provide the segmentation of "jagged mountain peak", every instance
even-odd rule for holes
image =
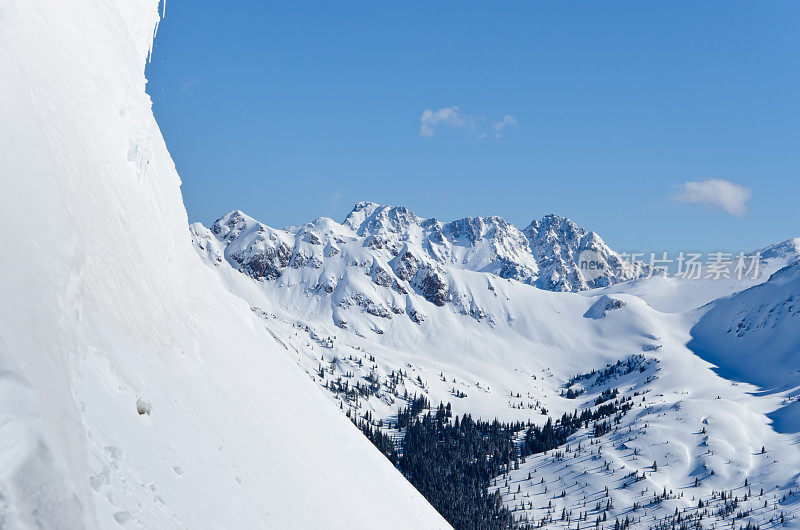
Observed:
[[[363,201],[356,204],[342,223],[351,228],[360,236],[376,235],[389,232],[400,233],[415,225],[434,233],[452,234],[455,239],[465,235],[468,241],[474,242],[485,237],[492,237],[510,232],[530,234],[534,237],[548,237],[559,240],[568,240],[586,236],[593,240],[603,241],[596,233],[585,230],[572,220],[553,213],[548,214],[537,220],[533,220],[526,228],[521,230],[503,218],[495,215],[485,216],[469,216],[447,222],[440,221],[435,218],[422,218],[404,206],[383,205],[369,201]]]
[[[395,232],[400,232],[411,226],[418,226],[425,230],[434,232],[439,231],[450,231],[462,234],[465,230],[472,233],[472,239],[476,240],[489,234],[491,230],[500,230],[517,229],[500,216],[473,216],[460,218],[446,223],[433,218],[422,218],[404,206],[381,205],[370,201],[364,201],[356,204],[352,210],[346,217],[343,224],[351,228],[360,235],[373,235],[388,231]]]
[[[371,201],[361,201],[356,203],[347,218],[355,215],[361,213],[365,216],[369,216],[376,210],[385,206]]]
[[[233,210],[223,215],[213,223],[211,229],[215,235],[223,239],[234,239],[240,235],[242,231],[260,224],[260,223],[240,210]]]
[[[449,222],[443,226],[443,230],[450,232],[454,238],[458,238],[465,237],[469,242],[474,243],[484,238],[502,237],[510,233],[516,234],[521,232],[514,226],[501,217],[495,216],[489,216],[487,217],[466,217]],[[523,240],[519,243],[525,244]]]
[[[550,213],[537,220],[535,218],[528,226],[525,230],[536,230],[537,232],[543,230],[555,230],[582,234],[586,232],[586,231],[569,218],[562,217],[554,213]]]
[[[538,220],[534,220],[523,232],[529,241],[532,252],[542,269],[542,273],[538,281],[540,287],[548,290],[563,291],[576,291],[605,286],[637,278],[649,274],[650,269],[648,265],[638,263],[634,264],[624,262],[620,255],[613,251],[597,233],[586,230],[570,219],[553,214],[548,214]],[[593,259],[604,262],[603,274],[590,276],[583,273],[580,268],[581,252],[591,251]]]
[[[538,220],[533,220],[523,231],[531,242],[538,240],[557,241],[563,243],[580,239],[593,246],[607,246],[603,240],[596,232],[588,231],[569,218],[563,217],[553,213],[544,216]]]
[[[365,201],[357,203],[345,219],[343,224],[349,227],[360,236],[390,232],[398,233],[407,230],[414,225],[420,225],[424,220],[403,206],[384,206],[373,202]]]

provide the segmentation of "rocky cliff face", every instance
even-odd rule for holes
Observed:
[[[512,280],[550,291],[576,291],[605,286],[646,275],[647,266],[626,264],[595,232],[587,232],[568,219],[550,215],[533,222],[523,232],[500,217],[469,217],[446,223],[433,219],[422,219],[406,208],[363,202],[357,204],[341,225],[324,217],[300,227],[274,229],[238,211],[231,212],[218,219],[209,230],[197,224],[192,227],[196,248],[218,264],[223,258],[241,271],[257,280],[307,284],[308,290],[332,296],[333,303],[344,307],[359,306],[371,314],[387,318],[404,313],[417,322],[424,321],[426,312],[423,300],[440,307],[451,303],[461,312],[481,318],[485,316],[481,308],[476,306],[469,292],[460,289],[454,276],[462,273],[484,273],[488,281]],[[580,254],[589,249],[607,264],[598,277],[586,277],[580,268]],[[372,284],[366,291],[355,278],[368,278]]]

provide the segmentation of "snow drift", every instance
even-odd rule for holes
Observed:
[[[0,527],[88,528],[117,526],[158,528],[361,527],[436,528],[448,525],[299,370],[295,362],[258,323],[247,305],[227,292],[192,250],[176,172],[152,115],[143,72],[158,17],[156,0],[77,0],[68,4],[52,0],[0,0],[0,177],[2,181],[0,259]]]

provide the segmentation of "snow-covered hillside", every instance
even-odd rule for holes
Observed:
[[[192,250],[178,177],[151,112],[143,73],[158,17],[156,0],[9,1],[0,2],[0,209],[3,219],[0,241],[0,522],[2,528],[387,528],[442,528],[448,525],[300,370],[245,302],[229,293]]]
[[[783,399],[783,407],[773,415],[778,429],[795,432],[800,430],[800,262],[796,262],[772,274],[767,282],[712,303],[692,330],[692,341],[689,346],[703,357],[716,365],[720,374],[727,378],[753,384]]]
[[[520,264],[527,254],[510,252],[522,245],[497,243],[499,222],[467,221],[445,224],[442,237],[431,241],[422,222],[404,209],[378,207],[363,203],[341,224],[324,219],[303,227],[277,231],[236,212],[224,216],[209,230],[193,224],[195,248],[233,293],[247,301],[254,313],[340,408],[354,418],[364,418],[398,440],[403,432],[393,427],[398,411],[415,395],[427,397],[433,405],[450,402],[453,414],[538,424],[574,411],[595,412],[601,402],[631,403],[629,411],[596,422],[609,421],[609,432],[596,432],[592,423],[580,429],[557,451],[531,456],[493,481],[517,519],[560,526],[593,525],[598,518],[627,520],[644,527],[703,519],[708,526],[737,518],[737,527],[750,522],[768,527],[781,519],[796,526],[800,500],[795,435],[777,433],[771,424],[772,414],[781,407],[780,399],[755,394],[756,386],[730,380],[689,348],[690,330],[706,310],[695,309],[710,300],[765,281],[772,270],[797,258],[797,248],[786,242],[774,253],[765,252],[761,275],[734,283],[648,278],[578,293],[548,291],[517,279],[504,278],[486,265],[512,255]],[[405,279],[402,257],[409,251],[445,279],[442,298],[430,297],[422,284]],[[649,304],[650,300],[671,306],[661,310]]]

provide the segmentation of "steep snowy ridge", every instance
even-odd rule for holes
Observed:
[[[403,207],[387,207],[364,201],[356,205],[344,222],[360,235],[372,238],[368,243],[376,240],[397,253],[400,241],[411,241],[424,250],[430,258],[439,263],[475,271],[490,272],[503,278],[512,279],[554,291],[577,291],[603,286],[647,275],[650,266],[642,264],[627,265],[595,232],[587,232],[570,220],[551,214],[533,222],[522,231],[498,217],[469,217],[443,224],[433,219],[421,219]],[[578,262],[580,253],[585,250],[595,251],[607,266],[598,278],[588,279],[581,273]]]
[[[247,305],[224,288],[215,272],[203,265],[192,248],[178,177],[154,119],[145,87],[144,67],[158,17],[156,0],[77,0],[72,2],[7,0],[0,5],[0,171],[3,226],[0,236],[0,501],[0,525],[4,528],[310,528],[351,527],[442,528],[448,525],[298,368],[295,361]]]

